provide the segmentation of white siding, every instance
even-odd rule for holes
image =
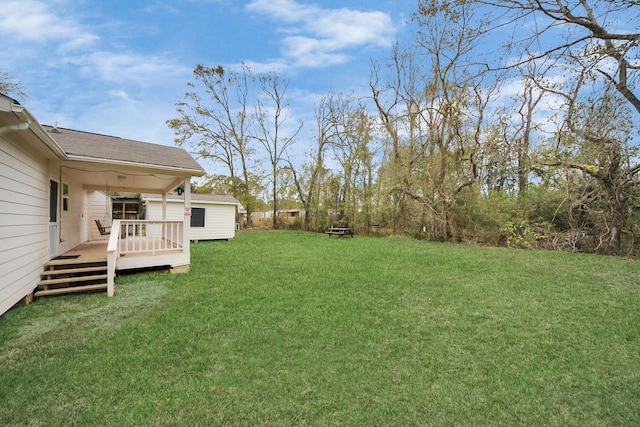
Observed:
[[[190,232],[191,240],[214,240],[235,239],[235,221],[236,205],[227,204],[205,203],[191,200],[191,204],[192,208],[205,208],[205,227],[192,227]],[[182,221],[184,217],[184,204],[181,202],[167,201],[167,216],[166,220],[175,221]],[[162,202],[153,200],[147,202],[147,208],[146,217],[150,220],[162,220]]]
[[[64,253],[77,246],[87,240],[87,235],[88,225],[84,215],[86,192],[83,187],[82,184],[65,176],[63,168],[62,180],[59,185],[60,195],[59,194],[60,205],[59,216],[61,241],[59,245],[59,253]],[[68,196],[68,210],[64,212],[63,207],[63,197],[62,193],[63,189],[63,184],[67,184],[69,193]]]
[[[49,258],[49,239],[48,235],[49,211],[49,179],[47,172],[46,161],[22,150],[0,136],[0,239],[1,243],[0,248],[0,316],[24,297],[32,292],[40,279],[44,264]]]
[[[101,236],[95,223],[95,219],[99,219],[103,226],[111,225],[112,211],[111,199],[103,192],[99,191],[88,191],[86,198],[86,214],[88,234],[88,240],[108,240],[109,235]]]

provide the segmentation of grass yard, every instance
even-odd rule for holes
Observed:
[[[614,258],[563,253],[523,251],[429,243],[399,238],[371,239],[362,237],[337,239],[305,232],[240,232],[234,242],[202,242],[192,246],[192,271],[187,275],[160,274],[119,278],[113,299],[101,293],[42,299],[0,317],[0,425],[116,425],[358,426],[471,425],[591,426],[640,425],[640,262]]]

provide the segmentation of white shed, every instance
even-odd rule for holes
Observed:
[[[191,193],[191,240],[227,240],[235,238],[236,224],[236,211],[241,208],[240,202],[232,196],[226,195],[196,194]],[[166,215],[163,219],[162,195],[142,194],[141,198],[145,206],[146,220],[173,220],[177,218],[182,218],[184,214],[184,197],[174,194],[166,194]]]

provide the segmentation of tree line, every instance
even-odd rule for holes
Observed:
[[[604,253],[637,255],[640,212],[638,205],[638,126],[640,103],[637,93],[640,3],[636,0],[457,0],[419,0],[414,16],[415,42],[394,46],[386,61],[371,64],[367,94],[329,93],[316,101],[312,122],[305,125],[313,140],[300,140],[302,124],[288,117],[288,80],[276,73],[254,74],[246,65],[236,69],[198,65],[183,101],[177,104],[178,117],[167,122],[176,134],[176,144],[188,146],[194,154],[224,167],[225,172],[213,175],[197,190],[233,194],[249,211],[273,209],[272,227],[280,227],[276,211],[299,206],[304,212],[296,227],[320,231],[337,224],[353,227],[360,233],[378,234],[395,233],[431,240]],[[304,160],[292,155],[304,152]]]

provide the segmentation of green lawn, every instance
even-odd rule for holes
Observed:
[[[328,238],[324,235],[292,232],[241,232],[233,242],[202,242],[192,246],[192,271],[186,275],[160,274],[119,278],[113,299],[100,294],[47,298],[0,317],[0,425],[163,425],[306,426],[516,425],[545,426],[640,425],[640,263],[617,258],[546,252],[520,251],[423,242],[399,238]]]

